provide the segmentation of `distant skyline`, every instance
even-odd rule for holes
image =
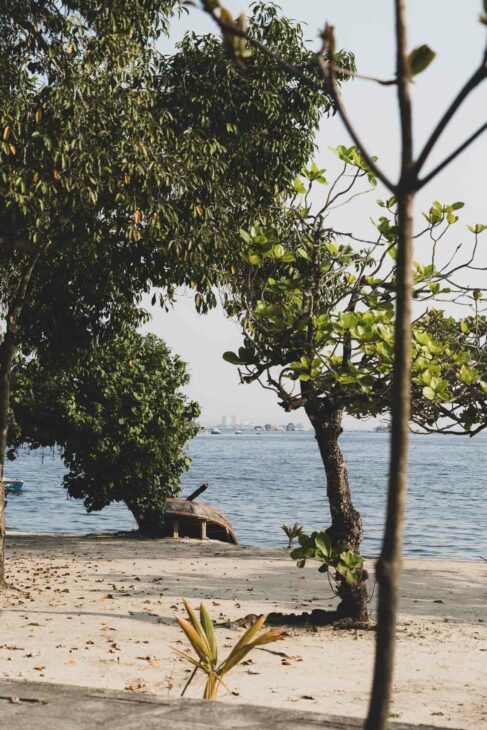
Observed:
[[[162,337],[189,365],[192,378],[187,393],[202,405],[202,423],[218,423],[223,413],[237,413],[245,420],[260,422],[264,419],[283,424],[288,419],[308,423],[304,412],[287,414],[279,407],[276,395],[256,385],[239,385],[237,369],[222,360],[222,352],[240,347],[241,341],[238,325],[226,319],[220,306],[205,316],[196,315],[189,293],[183,292],[173,310],[168,313],[150,306],[148,297],[145,305],[153,315],[152,321],[145,329]],[[480,62],[483,46],[483,27],[477,22],[481,9],[481,0],[443,0],[443,2],[410,2],[410,48],[427,42],[438,54],[430,68],[417,80],[413,90],[415,132],[419,147],[453,96]],[[366,4],[357,0],[331,0],[323,4],[312,0],[282,0],[279,4],[285,14],[307,24],[305,35],[312,47],[316,47],[318,34],[326,19],[335,25],[338,45],[354,52],[359,70],[365,73],[389,77],[394,73],[392,2],[384,0]],[[398,165],[397,122],[394,89],[356,80],[344,86],[344,98],[351,117],[371,152],[378,155],[389,174],[394,176]],[[438,177],[434,184],[421,192],[416,209],[416,220],[435,198],[443,202],[465,201],[466,205],[461,212],[464,223],[487,222],[486,205],[485,163],[487,159],[487,141],[485,135]],[[487,85],[483,84],[467,101],[440,141],[431,161],[431,167],[478,126],[482,111],[487,108]],[[341,121],[335,116],[323,119],[317,139],[318,150],[315,159],[329,170],[333,165],[328,147],[351,143]],[[165,52],[170,52],[186,30],[198,33],[216,32],[211,20],[198,10],[192,8],[189,15],[174,23],[169,38],[160,45]],[[358,201],[351,221],[349,212],[337,211],[336,221],[361,232],[370,230],[369,216],[377,214],[374,202],[387,194],[379,188],[366,200]],[[370,429],[378,422],[372,419],[359,423],[348,417],[345,422],[347,427]],[[249,3],[227,0],[226,5],[235,15],[245,10]],[[464,224],[453,237],[450,248],[466,237]],[[487,246],[482,253],[482,262],[487,265]]]

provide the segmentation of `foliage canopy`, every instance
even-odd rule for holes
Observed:
[[[374,186],[376,180],[356,148],[339,147],[335,152],[342,161],[344,169],[314,213],[310,204],[314,187],[327,185],[323,170],[312,164],[295,183],[296,194],[290,206],[283,212],[280,228],[259,223],[241,234],[248,247],[239,269],[237,286],[227,291],[227,311],[240,318],[245,340],[238,353],[225,353],[225,359],[241,367],[242,382],[257,380],[276,391],[285,410],[299,408],[316,399],[359,418],[389,413],[392,385],[397,229],[395,198],[379,202],[382,214],[375,222],[377,238],[368,242],[330,228],[329,215],[347,197],[364,191],[363,180]],[[470,434],[487,423],[487,365],[486,354],[487,320],[482,313],[482,290],[461,282],[461,274],[472,267],[483,225],[471,226],[472,254],[462,261],[456,258],[440,264],[438,251],[446,231],[457,223],[463,202],[444,205],[436,201],[424,215],[426,223],[420,235],[431,242],[429,262],[414,264],[414,295],[419,310],[413,325],[413,421],[426,430],[436,429],[448,432],[458,426]],[[467,317],[451,317],[438,307],[437,301],[469,305]]]
[[[127,328],[101,346],[92,348],[76,365],[67,370],[45,360],[32,359],[18,363],[14,370],[14,404],[15,428],[12,440],[14,444],[26,443],[35,448],[41,446],[57,446],[69,471],[64,478],[64,486],[71,497],[82,498],[88,511],[100,510],[112,502],[125,502],[143,529],[156,531],[160,526],[166,497],[179,494],[181,475],[189,468],[190,460],[185,451],[186,444],[199,431],[196,422],[199,412],[197,404],[188,400],[181,390],[189,381],[185,363],[171,353],[163,341],[152,335],[143,336]]]

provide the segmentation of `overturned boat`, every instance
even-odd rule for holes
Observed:
[[[164,515],[164,536],[176,538],[181,537],[189,537],[203,540],[208,539],[217,540],[233,544],[238,544],[237,538],[230,522],[222,512],[207,504],[196,502],[196,498],[209,487],[206,482],[187,498],[167,498]]]

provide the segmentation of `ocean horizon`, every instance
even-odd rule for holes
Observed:
[[[237,435],[230,431],[218,435],[200,434],[189,444],[188,452],[194,462],[182,481],[182,496],[186,496],[204,481],[209,482],[209,488],[202,499],[223,511],[231,521],[241,545],[282,546],[287,542],[280,525],[298,522],[308,531],[328,526],[329,516],[324,472],[313,432],[246,432]],[[487,436],[482,434],[474,438],[433,435],[411,437],[410,473],[404,551],[406,557],[431,557],[459,559],[474,559],[487,553],[487,514],[483,489],[487,472]],[[87,514],[82,501],[68,498],[62,484],[65,468],[57,450],[35,450],[21,449],[16,460],[6,464],[6,478],[24,480],[24,488],[21,494],[8,494],[7,527],[10,531],[80,534],[131,530],[137,528],[134,520],[124,504],[113,504],[99,512]],[[386,498],[389,434],[346,430],[339,441],[346,459],[354,504],[361,513],[364,526],[363,554],[372,557],[380,552]]]

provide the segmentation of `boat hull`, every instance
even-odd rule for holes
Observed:
[[[179,498],[167,498],[164,515],[164,531],[166,536],[179,537],[190,537],[202,539],[206,538],[219,540],[233,544],[238,544],[237,538],[230,522],[223,513],[211,506],[203,503],[191,501]]]
[[[4,488],[6,493],[20,493],[22,490],[24,485],[23,481],[17,480],[4,480]]]

